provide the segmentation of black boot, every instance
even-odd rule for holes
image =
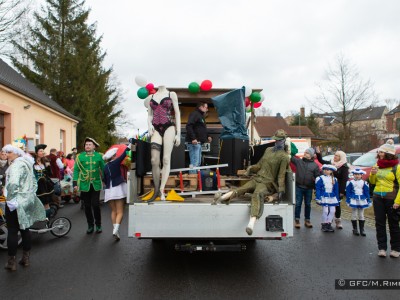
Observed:
[[[366,236],[364,229],[365,220],[359,220],[359,222],[360,232],[361,236]]]
[[[335,230],[333,228],[331,223],[327,223],[326,230],[328,232],[334,232]]]
[[[154,193],[153,196],[146,202],[149,203],[155,201],[155,200],[159,195],[160,197],[160,193],[159,186],[156,187],[155,185]]]
[[[357,220],[351,220],[353,228],[353,234],[357,236],[359,236],[359,234],[357,226]],[[361,226],[360,224],[360,228],[361,230]]]
[[[327,232],[327,227],[328,223],[321,223],[321,229],[323,232]]]

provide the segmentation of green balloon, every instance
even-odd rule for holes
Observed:
[[[137,92],[137,96],[141,99],[145,99],[149,94],[148,90],[144,87],[141,87]]]
[[[194,82],[191,82],[188,87],[190,93],[198,93],[200,91],[200,87],[198,83]]]
[[[261,100],[261,96],[260,93],[256,92],[254,92],[250,95],[249,99],[250,97],[251,102],[256,103],[260,101]]]
[[[246,113],[250,113],[252,111],[252,107],[250,106],[249,105],[246,109]]]

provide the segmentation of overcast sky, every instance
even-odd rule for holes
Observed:
[[[315,84],[323,79],[329,64],[333,64],[337,55],[341,53],[358,67],[361,77],[374,83],[374,88],[381,101],[387,98],[400,99],[400,0],[205,0],[199,1],[177,0],[86,0],[86,5],[91,8],[90,22],[97,22],[97,33],[103,36],[102,47],[107,53],[105,64],[113,67],[125,93],[124,109],[138,128],[146,129],[146,111],[141,100],[135,95],[139,87],[135,84],[135,76],[142,75],[157,86],[187,87],[190,82],[207,79],[212,81],[215,88],[238,88],[244,85],[263,89],[266,99],[262,105],[272,110],[273,115],[279,112],[284,115],[305,105],[307,115],[312,107],[307,99],[313,98],[317,91]]]

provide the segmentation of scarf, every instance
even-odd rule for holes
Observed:
[[[331,163],[338,169],[342,166],[347,163],[347,159],[346,154],[342,151],[336,151],[335,155],[339,155],[340,159],[340,160],[336,162],[335,163],[334,158],[332,158]]]
[[[382,159],[378,159],[377,164],[379,168],[391,168],[393,167],[399,163],[399,160],[397,159],[390,160]]]
[[[275,145],[273,149],[273,152],[275,152],[279,150],[284,150],[285,143],[285,139],[281,140],[277,140],[275,143]]]
[[[0,167],[2,168],[7,164],[8,160],[0,160]]]

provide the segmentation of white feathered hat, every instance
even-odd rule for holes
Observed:
[[[103,156],[103,160],[108,160],[110,159],[117,153],[118,149],[116,148],[112,148],[108,150]]]
[[[356,168],[350,172],[353,174],[357,174],[364,175],[366,174],[366,172],[359,168]]]
[[[336,171],[337,169],[334,165],[326,164],[325,163],[322,167],[322,171],[323,170],[327,169],[326,170]]]

